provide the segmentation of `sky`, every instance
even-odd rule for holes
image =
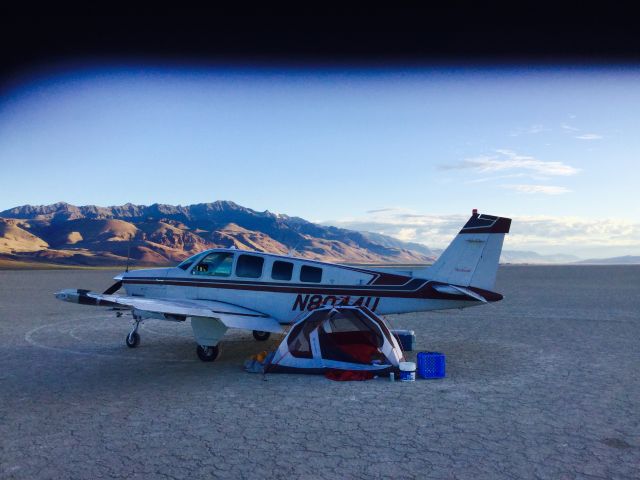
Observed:
[[[0,211],[23,204],[47,204],[63,201],[78,205],[165,204],[189,204],[228,199],[252,209],[298,216],[316,222],[381,233],[438,248],[444,247],[476,207],[482,213],[514,218],[505,249],[570,254],[585,258],[640,254],[640,66],[503,66],[429,66],[406,68],[279,68],[226,66],[200,67],[113,64],[58,67],[25,75],[0,94]]]

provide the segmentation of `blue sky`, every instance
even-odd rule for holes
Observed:
[[[640,254],[639,160],[640,156],[640,68],[614,66],[597,68],[557,67],[433,67],[399,69],[183,68],[105,65],[61,68],[32,75],[0,97],[0,166],[3,182],[0,210],[23,204],[45,204],[63,201],[75,204],[115,205],[127,202],[185,204],[227,199],[257,210],[269,210],[351,228],[372,230],[441,248],[474,207],[485,213],[514,217],[514,225],[506,248],[575,254],[583,257]]]

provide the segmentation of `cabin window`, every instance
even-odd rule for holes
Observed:
[[[307,266],[309,265],[302,265],[300,273],[300,281],[305,282],[312,282],[317,283],[321,282],[322,276],[322,269],[317,267]]]
[[[264,258],[257,256],[242,254],[244,255],[240,255],[236,267],[236,276],[240,277],[249,278],[258,278],[262,275],[262,271],[264,262]]]
[[[289,262],[281,261],[276,261],[273,263],[271,277],[275,280],[279,280],[290,281],[292,278],[293,267],[293,263]]]
[[[227,277],[231,275],[234,254],[230,253],[224,252],[214,252],[216,253],[211,253],[205,256],[192,271],[192,274],[197,275]]]

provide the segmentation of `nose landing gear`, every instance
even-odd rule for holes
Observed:
[[[126,340],[126,344],[129,348],[133,348],[137,347],[140,343],[140,336],[138,332],[140,320],[136,318],[134,327],[131,332],[127,335]]]

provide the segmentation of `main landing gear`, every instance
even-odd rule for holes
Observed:
[[[140,343],[140,336],[138,332],[139,326],[141,321],[136,318],[134,327],[131,332],[127,335],[126,340],[126,344],[129,348],[133,348],[137,347]]]
[[[204,362],[213,362],[218,358],[220,351],[219,344],[215,345],[198,345],[196,351],[198,358]],[[135,322],[133,328],[126,338],[126,345],[130,348],[136,348],[140,343],[140,335],[138,331],[143,318],[135,314],[134,319]],[[195,336],[202,342],[210,343],[218,342],[224,333],[225,328],[219,333],[215,329],[210,331],[204,330],[204,334]],[[271,335],[267,332],[254,332],[254,337],[258,340],[265,340]],[[192,327],[194,324],[194,319],[192,319]],[[197,332],[203,332],[193,329]]]
[[[199,359],[204,362],[212,362],[218,357],[219,351],[219,346],[205,346],[197,345],[197,354]]]
[[[270,336],[270,332],[260,331],[255,330],[252,332],[255,340],[260,341],[264,341],[268,340]]]

